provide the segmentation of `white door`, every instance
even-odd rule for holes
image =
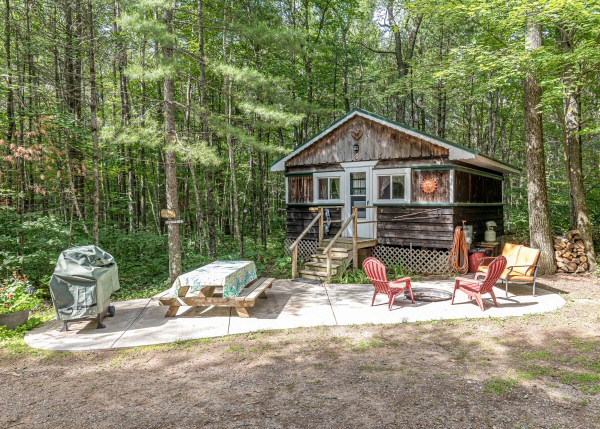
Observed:
[[[360,223],[363,222],[369,222],[373,220],[373,208],[362,208],[360,207],[370,206],[372,201],[371,194],[372,166],[366,167],[346,167],[346,173],[347,177],[346,184],[346,205],[345,203],[346,218],[352,215],[352,211],[354,207],[358,207],[358,237],[363,238],[374,238],[374,233],[375,229],[373,223]],[[353,234],[353,228],[349,227],[344,235],[351,238]]]

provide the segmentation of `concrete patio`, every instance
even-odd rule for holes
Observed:
[[[373,285],[353,285],[313,284],[288,280],[277,280],[268,291],[268,299],[258,300],[255,307],[250,309],[251,318],[240,318],[232,308],[183,308],[176,317],[164,318],[167,308],[148,298],[116,303],[116,317],[105,319],[106,329],[95,329],[96,321],[71,323],[68,332],[58,332],[62,324],[53,320],[31,331],[25,338],[27,344],[35,348],[62,351],[86,351],[124,348],[165,343],[184,340],[224,336],[262,330],[272,330],[302,327],[365,324],[388,324],[449,319],[502,317],[550,312],[563,306],[566,301],[558,294],[538,288],[536,297],[531,297],[531,285],[510,285],[509,297],[505,298],[505,291],[495,287],[499,308],[494,307],[490,297],[485,299],[485,311],[481,311],[474,301],[470,302],[465,294],[458,291],[454,306],[449,301],[412,303],[401,297],[396,300],[392,311],[387,310],[387,297],[380,295],[374,307],[370,306],[373,290]],[[453,291],[452,280],[413,282],[413,287],[430,287]]]

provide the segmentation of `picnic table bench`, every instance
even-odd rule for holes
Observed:
[[[165,317],[174,317],[181,306],[204,307],[212,306],[221,307],[234,307],[239,317],[249,317],[248,308],[253,307],[259,298],[267,298],[266,289],[272,287],[275,278],[256,278],[256,268],[253,262],[245,261],[218,261],[180,276],[170,289],[154,297],[160,305],[169,307]]]
[[[235,308],[238,316],[246,318],[250,316],[247,309],[254,306],[258,298],[266,299],[266,289],[271,288],[275,278],[260,278],[251,282],[237,297],[231,298],[225,298],[221,296],[213,296],[215,287],[206,287],[206,294],[200,293],[196,296],[186,296],[189,287],[184,287],[179,290],[179,296],[173,297],[170,289],[158,297],[159,305],[169,307],[165,317],[174,317],[181,306],[205,307],[203,306],[231,307]]]

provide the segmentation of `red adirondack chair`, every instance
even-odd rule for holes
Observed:
[[[499,256],[490,263],[486,276],[479,280],[477,275],[475,279],[464,277],[457,277],[455,280],[455,285],[452,300],[452,304],[454,304],[454,298],[457,290],[461,290],[469,296],[469,299],[475,299],[482,311],[484,310],[482,295],[488,293],[492,296],[494,304],[497,307],[498,306],[495,295],[493,291],[493,287],[500,278],[506,267],[507,263],[507,259],[503,256]]]
[[[367,276],[374,286],[375,290],[372,301],[372,307],[378,293],[386,294],[389,298],[389,310],[391,310],[394,299],[405,291],[409,290],[413,305],[415,303],[412,291],[411,282],[411,277],[406,277],[392,281],[388,281],[386,273],[386,266],[376,258],[372,257],[368,257],[363,263],[364,270]]]

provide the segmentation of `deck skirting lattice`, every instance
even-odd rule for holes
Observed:
[[[299,259],[308,260],[311,255],[315,254],[319,243],[315,240],[300,240],[298,247],[298,255]],[[285,238],[285,253],[287,256],[291,256],[291,251],[289,248],[293,243],[296,240],[292,238]]]
[[[394,246],[377,245],[373,251],[373,256],[379,259],[388,266],[400,265],[406,269],[416,274],[446,274],[452,272],[449,262],[450,250],[419,249]]]

